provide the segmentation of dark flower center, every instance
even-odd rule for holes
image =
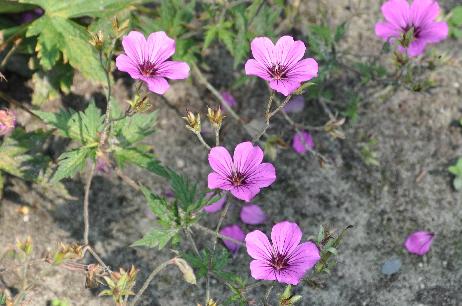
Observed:
[[[287,67],[284,66],[279,64],[274,64],[269,70],[270,75],[276,80],[281,80],[286,78],[287,71]]]
[[[138,68],[140,73],[144,76],[150,77],[155,75],[157,71],[155,64],[149,61],[146,61],[141,64],[140,64]]]
[[[289,260],[287,256],[277,253],[278,254],[273,254],[270,263],[271,265],[274,269],[279,270],[287,268],[289,266],[288,262]]]
[[[246,184],[246,179],[245,175],[239,172],[233,172],[230,178],[229,179],[233,186],[237,187],[242,185]]]

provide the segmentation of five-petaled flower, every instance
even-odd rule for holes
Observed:
[[[408,56],[413,57],[417,56],[423,53],[427,44],[437,43],[445,39],[448,35],[448,26],[446,22],[436,22],[435,19],[439,16],[440,8],[437,1],[433,0],[414,0],[410,6],[408,0],[389,0],[382,5],[381,9],[385,18],[385,22],[378,22],[375,27],[375,31],[376,35],[383,39],[392,43],[397,40],[401,44],[398,48],[400,52],[407,52]]]
[[[122,43],[125,53],[120,55],[116,59],[116,65],[119,70],[129,73],[133,79],[142,80],[147,84],[150,91],[160,94],[164,94],[170,86],[165,78],[176,80],[179,79],[186,79],[189,75],[190,68],[186,62],[172,61],[168,60],[175,52],[175,41],[167,36],[165,32],[162,31],[151,33],[146,40],[142,33],[135,31],[131,31],[128,35],[123,38]]]
[[[272,245],[269,241],[266,235],[260,231],[256,230],[246,235],[245,241],[248,254],[254,259],[250,264],[250,268],[252,277],[258,280],[276,280],[281,283],[297,285],[303,277],[305,273],[315,265],[320,259],[320,253],[318,247],[312,242],[306,242],[299,244],[302,237],[302,233],[298,225],[292,222],[284,221],[273,226],[271,234]]]
[[[214,172],[208,174],[208,187],[211,189],[220,189],[229,191],[237,198],[248,202],[258,194],[261,188],[270,186],[276,180],[276,174],[274,166],[269,163],[262,163],[264,154],[261,148],[257,146],[253,146],[251,142],[243,142],[236,146],[232,159],[227,149],[220,146],[212,148],[208,157],[210,165]]]
[[[318,63],[312,58],[302,59],[306,50],[305,44],[301,41],[296,41],[290,36],[283,36],[277,42],[275,46],[270,39],[266,37],[256,37],[251,43],[251,48],[254,59],[249,59],[245,65],[245,70],[247,75],[255,75],[269,82],[270,87],[284,95],[288,96],[300,87],[301,83],[309,80],[318,75]]]

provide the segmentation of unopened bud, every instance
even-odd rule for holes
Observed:
[[[2,109],[1,111],[0,109],[0,136],[2,136],[10,134],[14,128],[16,124],[16,118],[15,114],[11,111],[6,109]]]
[[[190,284],[196,285],[195,284],[197,283],[196,278],[196,277],[193,270],[190,266],[184,259],[180,258],[173,258],[172,263],[176,265],[182,273],[185,281]]]
[[[415,38],[414,31],[415,31],[414,27],[411,27],[409,30],[402,34],[402,36],[399,42],[400,42],[401,46],[405,48],[408,48]]]
[[[107,154],[107,153],[101,151],[97,151],[96,154],[96,170],[101,173],[110,173],[112,168],[112,165],[108,155]]]
[[[214,129],[219,130],[221,127],[223,120],[224,117],[220,107],[219,107],[215,109],[209,107],[207,116],[211,124],[214,128]]]
[[[94,46],[97,50],[101,50],[103,48],[104,42],[104,35],[102,31],[100,29],[97,33],[93,33],[91,38],[90,40],[90,44]]]
[[[22,240],[17,240],[16,245],[17,248],[23,252],[24,252],[25,255],[28,256],[32,253],[32,239],[29,235],[25,240],[21,241]]]
[[[330,135],[334,138],[345,139],[345,135],[343,131],[342,132],[341,127],[345,122],[345,118],[337,119],[338,118],[333,118],[328,121],[324,126],[324,130]]]
[[[186,117],[183,117],[184,121],[185,119],[187,123],[186,128],[190,130],[194,133],[197,134],[201,132],[201,126],[200,115],[198,112],[197,115],[196,115],[190,111],[188,111]]]

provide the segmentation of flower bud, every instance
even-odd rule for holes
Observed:
[[[334,119],[330,119],[324,126],[324,129],[329,135],[335,139],[337,138],[340,139],[345,139],[345,135],[343,131],[342,132],[341,127],[345,122],[345,118],[338,119],[336,118],[332,118]]]
[[[186,117],[183,117],[187,122],[186,128],[190,130],[194,133],[197,134],[201,132],[201,126],[200,115],[198,112],[197,115],[196,115],[190,111],[188,111]]]
[[[14,128],[16,124],[16,117],[15,115],[12,111],[5,109],[1,110],[0,111],[0,136],[9,135]]]
[[[415,38],[414,31],[414,27],[411,27],[407,32],[403,33],[401,38],[399,42],[400,42],[401,46],[405,48],[408,48]]]
[[[108,155],[107,154],[107,153],[101,151],[97,151],[96,154],[96,170],[101,173],[108,173],[111,171],[112,165]]]
[[[185,281],[190,284],[196,285],[195,284],[197,283],[196,278],[196,277],[193,270],[190,266],[184,259],[180,258],[174,258],[173,260],[172,258],[172,263],[176,265],[182,273]]]
[[[100,29],[97,33],[93,33],[90,40],[90,44],[94,46],[97,50],[101,50],[103,48],[104,42],[104,35],[102,31]]]
[[[127,101],[130,105],[130,112],[133,113],[143,113],[148,111],[152,106],[148,98],[148,96],[143,96],[135,95],[134,99],[131,101]]]
[[[207,115],[210,122],[214,129],[219,130],[221,127],[223,120],[224,117],[220,107],[213,109],[209,107],[208,109],[208,113]]]
[[[25,240],[21,241],[22,240],[17,240],[16,243],[16,247],[23,252],[24,252],[25,255],[28,256],[32,253],[32,239],[29,235]]]

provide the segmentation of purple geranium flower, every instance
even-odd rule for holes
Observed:
[[[238,225],[234,224],[235,225],[231,225],[227,226],[220,230],[220,234],[227,237],[231,238],[235,240],[243,242],[245,237],[245,233],[242,230]],[[236,254],[238,250],[240,247],[240,245],[230,240],[224,239],[223,238],[223,242],[227,248],[232,252],[230,253]]]
[[[228,91],[223,91],[220,93],[226,103],[231,107],[235,107],[237,104],[237,102],[233,95]]]
[[[401,45],[398,49],[402,52],[406,52],[410,57],[414,57],[423,53],[427,44],[437,43],[445,39],[448,35],[448,26],[446,22],[436,22],[435,19],[439,16],[440,9],[437,1],[431,0],[414,0],[411,5],[405,0],[389,0],[383,4],[381,9],[386,21],[377,23],[375,27],[375,34],[384,40],[392,42],[398,40]],[[413,37],[410,37],[411,40],[405,38],[406,34],[413,30]]]
[[[314,142],[311,135],[307,132],[305,131],[300,131],[295,134],[293,138],[292,145],[292,149],[299,154],[303,154],[313,149],[314,147]]]
[[[408,252],[418,255],[422,256],[426,254],[430,249],[434,237],[434,233],[429,232],[425,231],[416,231],[407,237],[406,241],[405,241],[404,245]]]
[[[243,142],[236,146],[232,159],[226,148],[219,146],[211,149],[208,157],[209,163],[214,172],[208,174],[208,188],[213,189],[220,189],[229,191],[237,198],[248,202],[258,194],[261,188],[270,186],[275,181],[276,177],[275,169],[273,165],[269,163],[262,163],[264,155],[262,149],[258,146],[253,146],[251,142]]]
[[[254,225],[260,224],[264,223],[267,217],[265,213],[258,205],[251,204],[249,205],[245,205],[241,208],[240,217],[242,221],[243,222],[247,224]]]
[[[202,209],[208,213],[214,213],[220,211],[223,207],[223,206],[226,202],[227,198],[226,195],[225,195],[217,201],[211,204],[204,207]],[[213,192],[209,192],[208,194],[207,192],[206,198],[210,199],[210,198],[213,194]]]
[[[122,43],[125,53],[120,55],[116,59],[116,65],[119,70],[129,73],[132,78],[144,81],[147,84],[150,91],[160,94],[164,94],[170,86],[165,78],[172,79],[186,79],[189,75],[190,68],[186,62],[172,61],[167,60],[175,53],[175,41],[167,36],[163,31],[151,33],[146,40],[142,33],[135,31],[131,31],[128,35],[123,38]]]
[[[249,59],[245,65],[245,70],[247,75],[255,75],[269,82],[270,87],[275,90],[286,96],[290,94],[300,87],[301,83],[309,80],[317,76],[318,70],[318,63],[312,58],[302,59],[306,50],[305,44],[301,41],[296,41],[290,36],[283,36],[277,42],[275,46],[270,39],[266,37],[256,37],[251,43],[251,48],[254,59]]]
[[[277,224],[273,226],[271,234],[272,245],[269,241],[266,235],[258,230],[248,233],[245,239],[248,254],[254,259],[250,264],[250,268],[252,277],[258,280],[276,280],[281,283],[297,285],[303,277],[305,273],[315,265],[320,260],[320,252],[316,245],[312,242],[306,242],[299,244],[303,235],[297,224],[285,221]]]

